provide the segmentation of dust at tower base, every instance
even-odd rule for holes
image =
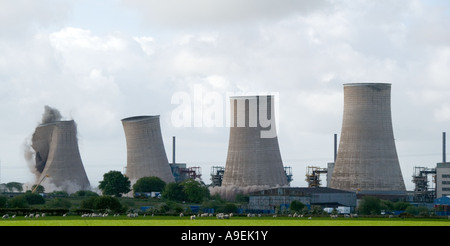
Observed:
[[[264,188],[280,186],[287,186],[288,184],[281,157],[275,125],[274,97],[269,95],[267,96],[240,96],[230,98],[231,116],[231,120],[228,151],[222,186],[247,187],[260,187]]]
[[[161,131],[159,115],[157,116],[138,116],[122,119],[122,122],[125,134],[127,147],[127,162],[126,175],[133,185],[139,178],[154,176],[161,178],[165,183],[175,182],[175,180],[170,167],[168,161],[163,142]]]
[[[58,121],[39,125],[36,129],[32,137],[32,147],[35,152],[36,184],[43,180],[42,184],[47,192],[53,190],[62,190],[71,193],[81,190],[86,190],[90,189],[90,184],[83,165],[80,154],[78,145],[76,123],[72,120],[68,121]]]
[[[402,196],[406,194],[406,190],[400,167],[395,145],[391,115],[391,84],[383,83],[356,83],[354,84],[344,84],[344,111],[341,135],[336,162],[332,175],[330,187],[332,188],[351,191],[355,191],[359,194],[363,194],[383,196]]]

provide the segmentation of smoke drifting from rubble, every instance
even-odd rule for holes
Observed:
[[[45,105],[45,110],[40,124],[46,124],[62,120],[62,116],[58,109],[50,107],[51,106]]]
[[[248,194],[252,192],[263,190],[270,188],[274,188],[267,185],[259,185],[240,187],[232,185],[227,185],[229,186],[222,186],[210,187],[209,190],[211,195],[219,194],[221,198],[230,201],[234,200],[237,194],[244,194],[244,195]]]

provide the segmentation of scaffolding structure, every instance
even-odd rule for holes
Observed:
[[[320,174],[329,172],[328,171],[327,168],[322,168],[314,166],[308,166],[307,168],[306,177],[305,181],[308,183],[308,187],[312,188],[315,187],[321,187],[321,183]]]
[[[433,201],[436,197],[436,192],[435,187],[431,187],[429,186],[428,175],[432,175],[432,183],[435,183],[436,172],[436,168],[418,167],[414,167],[414,170],[412,182],[415,184],[414,192],[414,196],[413,200],[416,202],[433,202]]]
[[[175,164],[171,163],[170,166],[174,177],[176,182],[181,182],[185,180],[190,179],[201,181],[201,168],[199,167],[186,167],[186,163],[177,163]]]
[[[292,172],[292,168],[290,167],[284,167],[284,171],[285,171],[288,184],[290,184],[293,179],[292,176],[293,176]]]
[[[181,170],[181,174],[182,173],[188,178],[186,179],[201,180],[201,168],[197,166],[198,167],[192,167],[186,168]]]
[[[222,166],[213,166],[211,169],[211,181],[212,181],[211,185],[214,186],[221,186],[224,174],[225,168]]]

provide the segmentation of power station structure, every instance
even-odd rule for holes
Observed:
[[[165,183],[175,182],[174,177],[171,171],[166,154],[161,132],[160,121],[159,115],[155,116],[136,116],[122,119],[122,124],[125,132],[127,151],[127,158],[126,175],[130,180],[132,185],[133,184],[142,177],[155,176],[161,178]]]
[[[90,188],[90,184],[83,165],[78,145],[77,132],[77,128],[74,120],[68,121],[58,121],[39,125],[36,129],[32,137],[32,147],[35,152],[35,168],[37,172],[36,182],[46,187],[47,192],[49,187],[70,192],[74,192],[80,190],[85,190]]]
[[[262,96],[236,96],[230,98],[230,130],[228,151],[225,168],[223,175],[222,186],[234,186],[238,187],[257,186],[267,186],[271,187],[280,186],[287,186],[288,184],[281,157],[276,130],[275,122],[274,99],[274,95]]]
[[[352,84],[344,84],[344,108],[342,128],[338,152],[331,179],[331,188],[357,192],[358,195],[372,195],[381,197],[392,198],[406,195],[406,190],[400,167],[395,145],[391,114],[391,84],[383,83],[354,83]]]

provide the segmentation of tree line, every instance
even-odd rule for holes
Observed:
[[[99,182],[100,195],[93,191],[81,190],[69,195],[67,192],[59,191],[45,193],[45,197],[52,198],[45,200],[43,195],[45,187],[39,186],[34,193],[29,190],[21,194],[8,197],[4,195],[0,195],[0,212],[8,210],[29,211],[30,208],[42,206],[49,209],[54,209],[58,208],[69,209],[72,205],[69,198],[74,198],[81,201],[75,210],[80,211],[109,211],[121,213],[129,209],[131,206],[124,205],[119,198],[126,194],[129,196],[131,191],[133,196],[138,193],[145,193],[156,192],[161,194],[161,199],[157,199],[158,205],[151,211],[157,213],[177,213],[186,211],[186,206],[180,206],[180,204],[188,203],[193,204],[201,204],[205,201],[205,206],[211,206],[219,209],[225,206],[226,202],[217,196],[211,197],[208,188],[204,185],[196,181],[190,179],[177,183],[166,183],[158,177],[144,177],[140,179],[131,187],[131,183],[129,179],[119,171],[110,171],[103,175],[103,180]],[[14,182],[3,185],[3,191],[9,191],[22,192],[22,184]],[[146,198],[144,197],[135,197],[138,198]],[[209,201],[211,198],[213,202]]]

